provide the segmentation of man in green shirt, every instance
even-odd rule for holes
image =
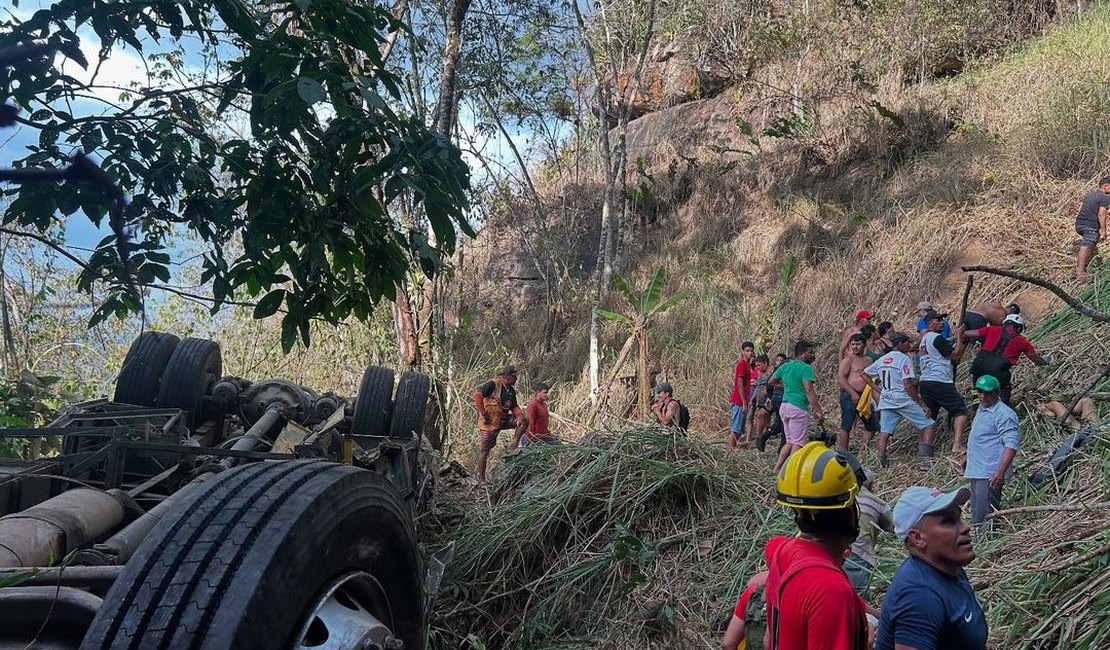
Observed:
[[[815,374],[812,368],[812,363],[815,358],[815,344],[801,339],[796,343],[794,351],[795,357],[775,370],[769,382],[773,388],[781,388],[783,392],[783,400],[779,412],[787,442],[780,451],[774,470],[776,475],[791,453],[803,446],[806,442],[811,412],[817,419],[818,426],[824,421],[824,413],[817,401],[815,389]]]

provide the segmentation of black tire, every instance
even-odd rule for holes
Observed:
[[[351,434],[384,437],[389,431],[393,408],[393,394],[394,372],[390,369],[370,365],[364,372],[356,399],[351,426]]]
[[[191,431],[204,421],[204,397],[210,388],[222,376],[222,359],[219,345],[213,341],[190,337],[181,342],[169,359],[162,377],[156,404],[159,408],[180,408],[187,412],[186,423]]]
[[[180,343],[180,338],[172,334],[153,331],[148,331],[143,333],[133,341],[126,355],[115,385],[114,402],[154,408],[159,392],[160,381],[171,355]]]
[[[402,377],[398,385],[389,432],[391,438],[407,439],[420,437],[424,427],[425,415],[430,387],[430,381],[428,376],[413,372],[406,372]]]
[[[423,604],[420,558],[412,526],[395,490],[379,474],[320,461],[285,461],[249,464],[220,474],[192,492],[150,533],[114,583],[82,643],[81,650],[167,650],[295,647],[316,603],[329,584],[352,571],[365,571],[378,581],[392,615],[372,611],[409,648],[421,648]]]

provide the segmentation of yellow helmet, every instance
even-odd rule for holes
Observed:
[[[833,449],[820,440],[805,445],[793,453],[784,464],[777,478],[776,501],[781,505],[793,508],[817,510],[847,508],[854,504],[858,486],[856,478],[847,456]]]

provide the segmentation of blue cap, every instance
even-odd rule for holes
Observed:
[[[961,488],[947,493],[937,489],[920,486],[914,486],[907,489],[898,500],[893,509],[893,515],[895,535],[904,542],[910,530],[919,523],[923,516],[944,510],[953,505],[961,506],[970,500],[970,491],[966,488]]]

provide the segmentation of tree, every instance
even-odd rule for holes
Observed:
[[[656,2],[649,0],[642,34],[636,33],[621,41],[613,38],[611,26],[604,2],[598,5],[598,36],[592,36],[577,3],[572,3],[582,41],[597,83],[596,96],[599,135],[598,142],[604,174],[604,184],[600,221],[601,228],[591,301],[589,368],[592,400],[598,398],[600,368],[598,339],[601,292],[613,272],[616,242],[623,238],[624,216],[627,212],[627,178],[625,138],[632,102],[636,97],[654,27]],[[608,116],[615,106],[617,114],[616,145],[614,150],[608,126]],[[611,214],[616,194],[623,197],[622,208],[618,215],[615,237]],[[630,81],[621,84],[622,75],[631,66]],[[595,38],[602,47],[599,51],[591,38]],[[607,61],[608,71],[602,67]]]
[[[614,274],[612,279],[613,285],[629,304],[631,310],[628,315],[605,310],[598,310],[598,314],[603,318],[623,324],[629,329],[629,336],[617,357],[612,371],[600,393],[607,393],[618,376],[634,343],[638,342],[639,346],[637,377],[639,381],[637,412],[637,418],[646,417],[648,410],[647,396],[650,392],[649,349],[649,325],[655,317],[669,310],[688,296],[690,290],[684,290],[664,300],[662,294],[666,277],[664,267],[658,267],[642,291],[637,294],[619,274]],[[599,398],[589,422],[594,420],[605,400]]]
[[[98,226],[107,218],[112,232],[87,256],[73,260],[83,268],[78,284],[84,290],[102,289],[104,299],[90,322],[142,310],[147,290],[166,287],[171,274],[167,242],[184,230],[204,245],[203,282],[211,285],[214,311],[240,294],[257,298],[254,314],[262,318],[283,309],[282,344],[288,351],[299,337],[307,346],[312,319],[337,323],[351,316],[365,320],[382,298],[392,299],[413,263],[428,277],[439,272],[456,245],[456,229],[474,235],[466,219],[468,172],[456,146],[415,118],[395,110],[400,81],[382,60],[396,34],[407,29],[387,8],[338,0],[292,0],[285,2],[139,0],[125,3],[87,3],[60,1],[26,19],[12,17],[0,23],[0,53],[24,59],[0,68],[0,95],[13,103],[0,118],[38,132],[38,143],[0,179],[25,181],[5,191],[13,199],[3,218],[13,232],[47,233],[58,212],[66,217],[80,211]],[[115,51],[128,50],[147,56],[149,73],[143,82],[120,88],[96,81],[99,69]],[[82,52],[80,32],[95,34],[100,55],[91,65]],[[420,209],[430,227],[403,223],[396,212]],[[62,68],[63,61],[91,72],[82,80]],[[230,258],[225,243],[240,238],[243,252]],[[204,46],[200,53],[185,54],[193,42]]]

